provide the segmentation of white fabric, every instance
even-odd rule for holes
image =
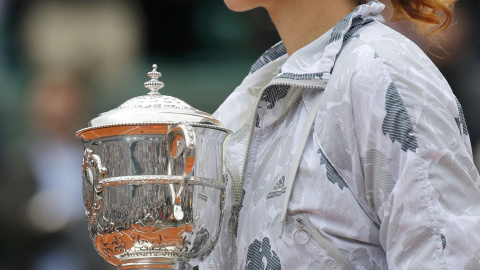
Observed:
[[[228,180],[225,217],[220,238],[214,252],[200,264],[200,269],[342,269],[341,261],[327,254],[342,254],[358,269],[480,269],[480,178],[473,163],[470,142],[462,111],[447,82],[426,55],[411,41],[381,23],[382,3],[373,1],[358,7],[327,33],[288,58],[282,43],[276,44],[253,65],[251,72],[222,105],[215,114],[233,133],[226,145]],[[328,78],[328,83],[323,93],[315,121],[301,160],[291,194],[283,236],[278,237],[283,197],[286,193],[285,180],[314,99]],[[330,250],[318,240],[326,239],[336,250]],[[307,218],[303,222],[293,219],[299,214]]]

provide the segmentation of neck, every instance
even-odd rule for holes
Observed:
[[[283,41],[289,55],[292,55],[294,52],[310,43],[325,33],[349,13],[352,12],[356,5],[350,0],[273,0],[270,4],[265,6],[279,33]]]

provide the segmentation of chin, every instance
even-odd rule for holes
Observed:
[[[259,0],[224,0],[225,3],[228,8],[233,11],[237,12],[241,12],[251,10],[255,8],[264,6],[260,4],[265,1]]]

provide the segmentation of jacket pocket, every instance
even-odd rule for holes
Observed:
[[[304,242],[305,244],[309,241],[312,241],[328,255],[337,265],[339,269],[344,270],[356,270],[355,266],[341,253],[339,249],[334,246],[329,239],[324,236],[310,221],[310,220],[301,213],[293,215],[289,216],[292,218],[298,229],[294,234],[293,238],[297,237],[296,233],[300,230],[304,230],[308,235],[308,239],[296,240],[297,244],[302,245]]]

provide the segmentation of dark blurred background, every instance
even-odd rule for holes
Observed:
[[[0,258],[0,269],[66,270],[113,269],[96,254],[88,236],[83,210],[81,186],[81,162],[83,151],[81,144],[73,134],[99,113],[112,109],[132,97],[147,93],[143,86],[153,63],[157,63],[166,87],[161,92],[180,98],[198,109],[212,113],[247,74],[252,63],[267,49],[280,39],[265,11],[260,9],[245,13],[235,13],[228,10],[221,0],[147,0],[131,1],[109,0],[64,0],[52,1],[0,0]],[[480,35],[477,31],[480,27],[480,2],[471,0],[458,2],[454,24],[443,34],[432,41],[417,35],[408,22],[387,23],[413,40],[426,51],[445,76],[463,106],[475,154],[480,154],[480,122],[477,118],[480,110]],[[384,16],[388,19],[390,14],[387,8]]]

